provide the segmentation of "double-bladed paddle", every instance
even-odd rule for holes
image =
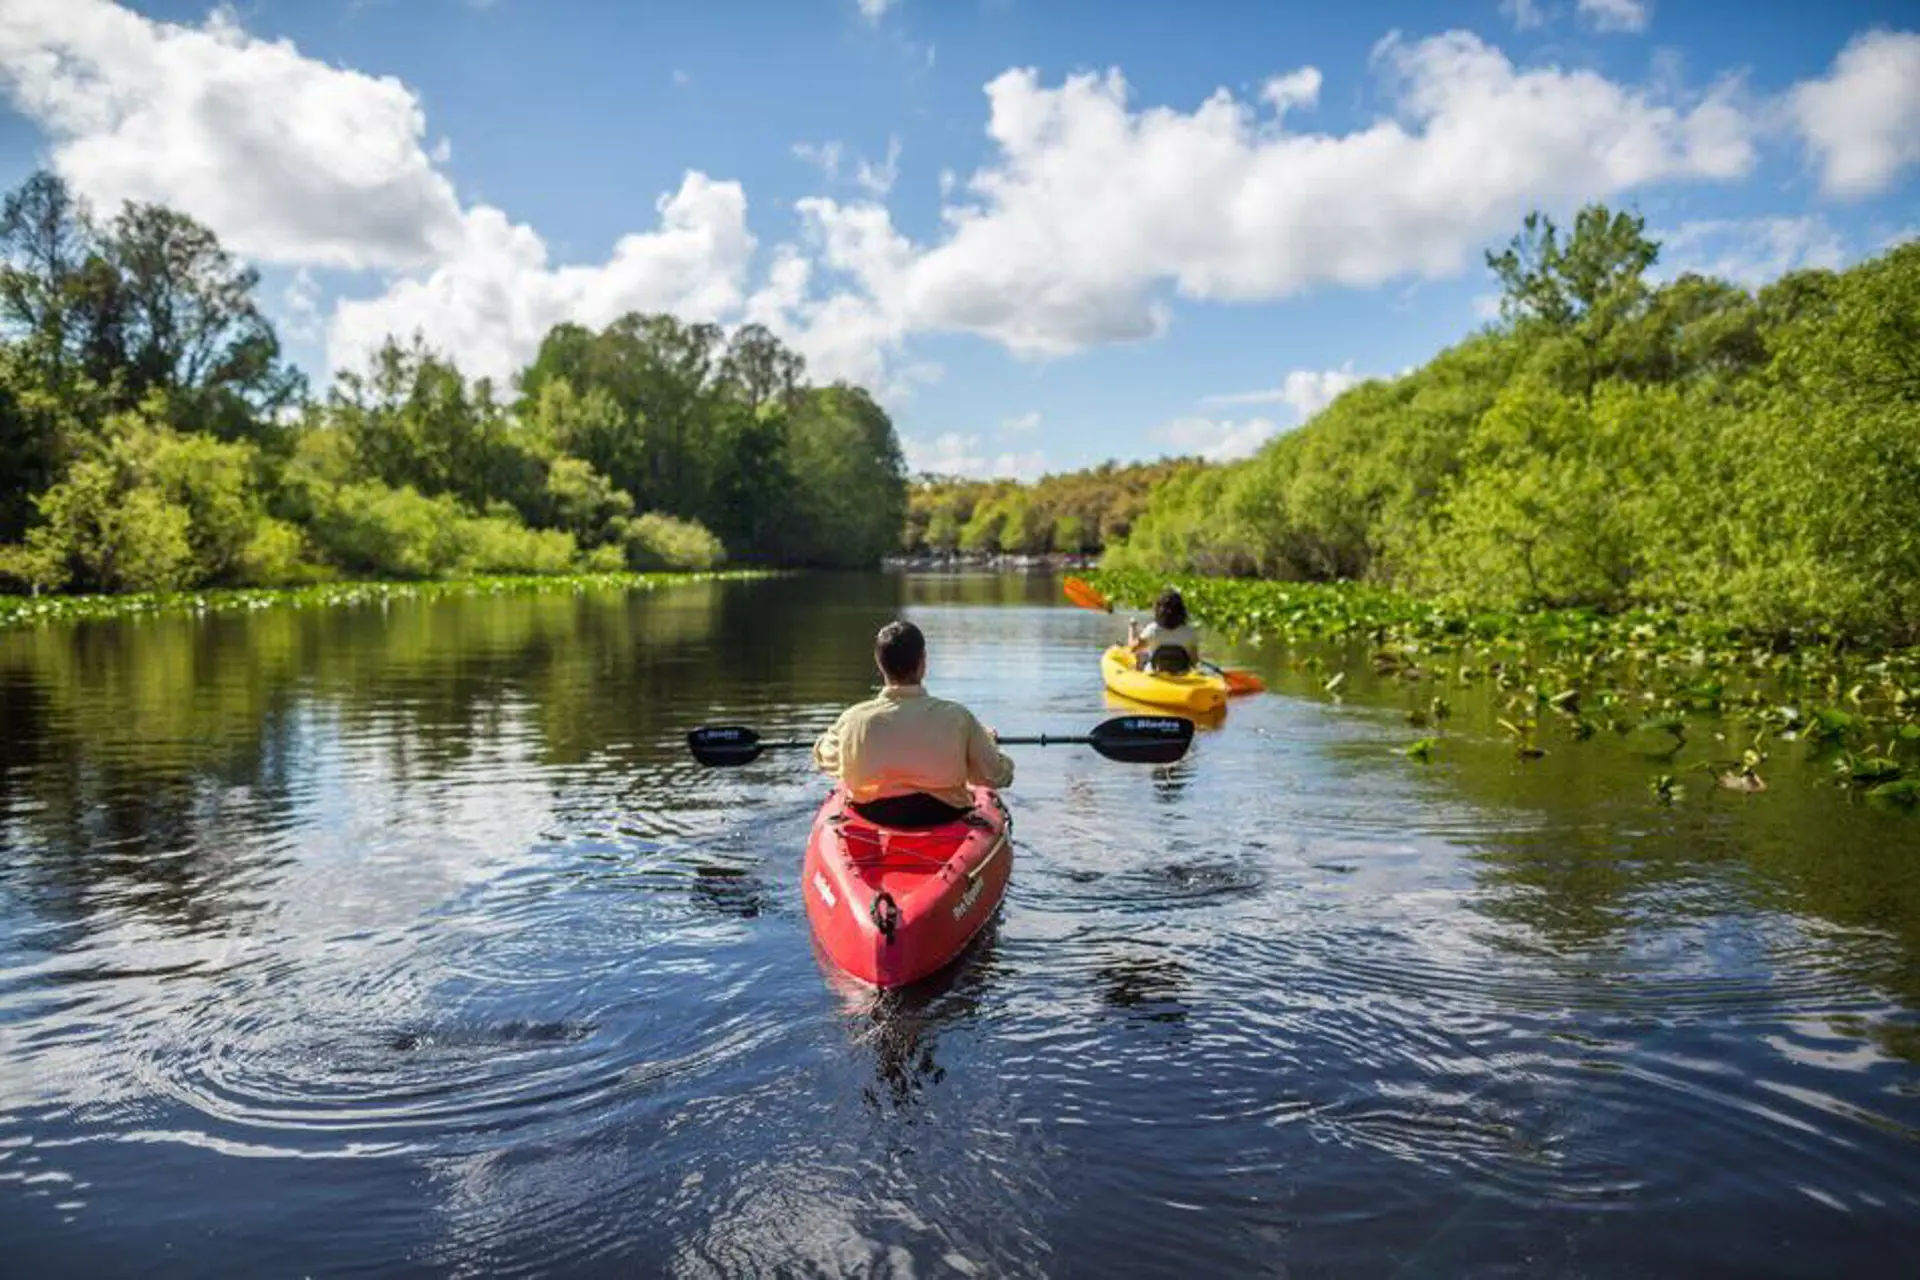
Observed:
[[[1194,733],[1194,723],[1178,716],[1117,716],[1101,723],[1085,736],[1036,735],[1000,737],[1000,746],[1090,745],[1105,758],[1130,763],[1165,764],[1179,760],[1186,753]],[[749,764],[766,751],[811,748],[811,739],[763,740],[754,729],[743,726],[710,726],[694,729],[688,733],[688,747],[698,763],[716,768]]]
[[[1076,606],[1099,612],[1112,612],[1111,602],[1092,585],[1077,577],[1068,577],[1064,583],[1065,596]],[[1223,677],[1231,694],[1250,694],[1264,691],[1266,687],[1263,680],[1253,672],[1239,669],[1225,669],[1203,660],[1199,665]]]

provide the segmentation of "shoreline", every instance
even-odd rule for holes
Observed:
[[[486,575],[451,579],[350,581],[291,587],[244,587],[102,595],[0,596],[0,632],[43,625],[106,619],[191,615],[282,608],[310,608],[404,600],[423,600],[493,594],[612,590],[649,590],[699,582],[740,580],[776,576],[781,570],[739,569],[690,572],[619,572],[546,575]]]

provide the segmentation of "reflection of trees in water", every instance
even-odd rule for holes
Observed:
[[[916,605],[941,604],[978,605],[1057,605],[1061,599],[1061,575],[1051,572],[1020,573],[975,570],[964,571],[918,573],[910,576],[896,573],[883,575],[900,583],[905,599]]]
[[[264,858],[270,834],[295,825],[319,747],[349,738],[351,751],[376,763],[380,787],[428,789],[510,737],[529,743],[540,764],[594,759],[610,743],[643,745],[643,757],[677,741],[689,703],[762,697],[769,672],[739,660],[737,646],[778,635],[788,672],[805,660],[790,641],[797,628],[765,615],[754,589],[775,584],[708,583],[639,593],[532,593],[336,608],[105,621],[0,633],[0,844],[28,861],[53,910],[74,919],[103,897],[183,929],[197,930],[240,905],[234,882]]]
[[[1444,746],[1444,774],[1431,780],[1449,806],[1471,805],[1466,820],[1451,820],[1446,838],[1469,849],[1479,914],[1527,931],[1514,945],[1572,957],[1625,949],[1666,932],[1698,928],[1703,920],[1766,912],[1813,918],[1895,939],[1894,947],[1877,938],[1809,948],[1797,932],[1793,937],[1773,968],[1888,991],[1914,1010],[1920,999],[1920,822],[1864,804],[1819,781],[1828,764],[1804,744],[1774,743],[1771,769],[1785,780],[1761,797],[1720,793],[1706,774],[1689,770],[1693,755],[1659,767],[1684,779],[1687,794],[1667,808],[1647,795],[1649,765],[1634,744],[1603,735],[1586,742],[1548,737],[1545,760],[1517,763],[1506,743],[1454,734]],[[1495,689],[1450,689],[1457,722],[1492,724],[1504,695]],[[1915,1058],[1914,1046],[1889,1025],[1873,1029],[1872,1037],[1902,1057]],[[1377,768],[1378,747],[1368,744],[1351,749],[1355,786],[1365,786],[1362,771]],[[1705,759],[1726,752],[1723,744],[1709,743],[1694,753]],[[1365,696],[1358,676],[1348,697]]]
[[[1189,976],[1187,967],[1162,947],[1134,942],[1113,945],[1111,956],[1102,960],[1093,970],[1104,1002],[1134,1018],[1158,1023],[1183,1023],[1188,1015],[1184,999]]]
[[[261,837],[290,823],[298,737],[289,708],[274,706],[263,711],[250,740],[237,746],[192,735],[206,726],[182,715],[184,733],[152,738],[122,736],[100,744],[85,737],[90,718],[65,707],[52,716],[47,690],[26,685],[16,668],[0,681],[0,714],[9,728],[0,738],[0,847],[6,848],[12,871],[33,885],[39,910],[69,919],[81,919],[104,906],[123,907],[191,933],[204,932],[243,907],[226,886],[277,856],[262,845]],[[111,705],[101,709],[104,724],[132,735],[159,722],[135,715],[114,721]]]
[[[1488,829],[1455,835],[1472,846],[1484,913],[1529,927],[1551,944],[1577,950],[1656,923],[1685,924],[1706,905],[1716,911],[1763,908],[1814,914],[1841,924],[1887,930],[1920,952],[1920,825],[1865,805],[1848,804],[1844,793],[1806,781],[1751,798],[1717,794],[1703,773],[1674,807],[1661,809],[1648,799],[1643,765],[1601,742],[1558,770],[1516,765],[1505,750],[1470,751],[1464,743],[1454,749],[1447,785],[1480,808]],[[1685,889],[1709,878],[1715,895],[1705,903]],[[1820,767],[1786,759],[1781,770]]]
[[[767,899],[767,885],[751,867],[703,862],[692,865],[692,884],[695,900],[720,914],[744,920],[756,919],[765,910]]]

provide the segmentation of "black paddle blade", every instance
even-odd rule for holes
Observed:
[[[1171,763],[1183,757],[1193,738],[1195,727],[1193,721],[1175,716],[1123,716],[1110,719],[1095,727],[1089,736],[1090,743],[1098,753],[1110,759],[1126,762],[1160,764]]]
[[[703,766],[726,767],[747,764],[758,758],[763,748],[758,734],[751,728],[740,726],[699,727],[688,733],[688,745],[692,754]]]

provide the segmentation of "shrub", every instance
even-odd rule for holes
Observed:
[[[461,548],[454,567],[457,572],[470,574],[493,573],[559,574],[573,569],[578,547],[570,534],[553,530],[532,530],[506,516],[490,515],[462,519],[455,530]]]
[[[56,590],[68,580],[69,573],[64,557],[54,547],[26,544],[0,546],[0,584],[15,585],[36,596],[43,591]]]
[[[627,558],[625,548],[619,545],[609,544],[594,548],[582,556],[581,567],[585,572],[602,573],[611,573],[623,571],[627,568]]]
[[[659,571],[664,570],[697,571],[712,569],[725,560],[725,549],[718,538],[697,522],[679,519],[656,512],[648,512],[627,523],[625,535],[626,556],[629,567],[637,571]]]
[[[156,431],[127,438],[115,448],[116,462],[149,478],[168,502],[185,510],[189,517],[188,539],[193,553],[191,576],[195,583],[231,582],[241,577],[241,564],[261,518],[262,502],[255,484],[256,450],[249,444],[221,442],[210,436]]]
[[[30,531],[27,541],[28,554],[36,565],[64,562],[69,578],[81,587],[107,591],[165,590],[179,587],[191,581],[194,554],[188,537],[191,522],[188,510],[167,501],[161,491],[147,484],[123,489],[112,466],[99,460],[76,464],[65,479],[34,500],[43,522]]]
[[[298,528],[284,521],[263,517],[256,524],[251,538],[242,549],[237,560],[237,579],[248,586],[279,586],[313,582],[326,576],[323,570],[307,561],[306,539]]]
[[[466,518],[451,498],[428,498],[409,487],[393,489],[374,481],[330,487],[316,487],[312,531],[318,548],[330,562],[352,575],[419,579],[443,575],[457,564],[463,549],[459,531]]]

